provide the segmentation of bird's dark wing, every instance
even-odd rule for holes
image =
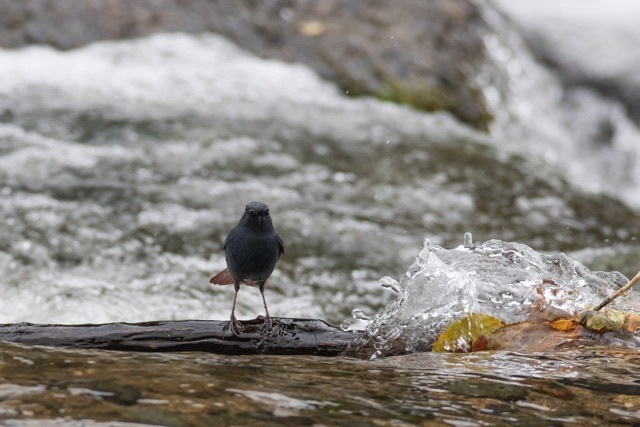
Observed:
[[[279,257],[283,255],[284,253],[284,247],[283,242],[280,236],[278,235],[277,235],[279,247]]]
[[[234,279],[232,275],[229,270],[226,267],[225,269],[214,276],[210,279],[210,283],[217,285],[229,285],[234,284]]]

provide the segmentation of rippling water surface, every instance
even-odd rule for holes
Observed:
[[[0,410],[6,425],[99,425],[107,421],[173,426],[199,425],[213,423],[220,425],[414,425],[432,421],[440,425],[637,425],[640,421],[640,385],[636,374],[640,366],[640,355],[634,351],[611,348],[596,348],[557,352],[553,354],[479,353],[462,355],[427,353],[369,361],[304,357],[276,357],[258,356],[236,357],[195,354],[155,355],[31,348],[27,353],[19,345],[0,345],[3,355],[0,366],[3,383],[0,387]]]

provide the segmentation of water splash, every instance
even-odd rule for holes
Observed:
[[[426,240],[416,259],[399,284],[400,292],[397,300],[390,304],[370,322],[367,328],[368,339],[374,340],[377,356],[393,354],[398,351],[421,351],[428,350],[441,331],[454,320],[472,312],[489,314],[509,323],[525,320],[532,306],[542,297],[547,305],[573,314],[595,304],[626,283],[626,278],[620,273],[592,272],[577,261],[562,253],[550,254],[540,253],[523,244],[493,240],[472,246],[470,235],[465,235],[465,244],[453,249],[445,249]],[[640,305],[638,297],[631,294],[614,302],[617,308],[623,310],[637,310]]]

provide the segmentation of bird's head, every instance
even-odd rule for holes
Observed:
[[[271,219],[269,212],[269,208],[266,204],[259,202],[254,201],[247,204],[245,208],[245,211],[241,219],[241,222],[261,228],[270,229],[273,227]]]

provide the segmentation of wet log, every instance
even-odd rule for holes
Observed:
[[[262,317],[252,320],[240,322],[245,328],[236,336],[226,327],[227,321],[204,320],[158,321],[139,323],[122,323],[67,325],[47,325],[24,323],[0,325],[0,341],[32,345],[75,348],[143,352],[178,352],[193,351],[232,355],[249,354],[368,357],[372,350],[359,344],[363,331],[344,331],[321,320],[313,319],[273,318],[273,328],[265,328]]]

